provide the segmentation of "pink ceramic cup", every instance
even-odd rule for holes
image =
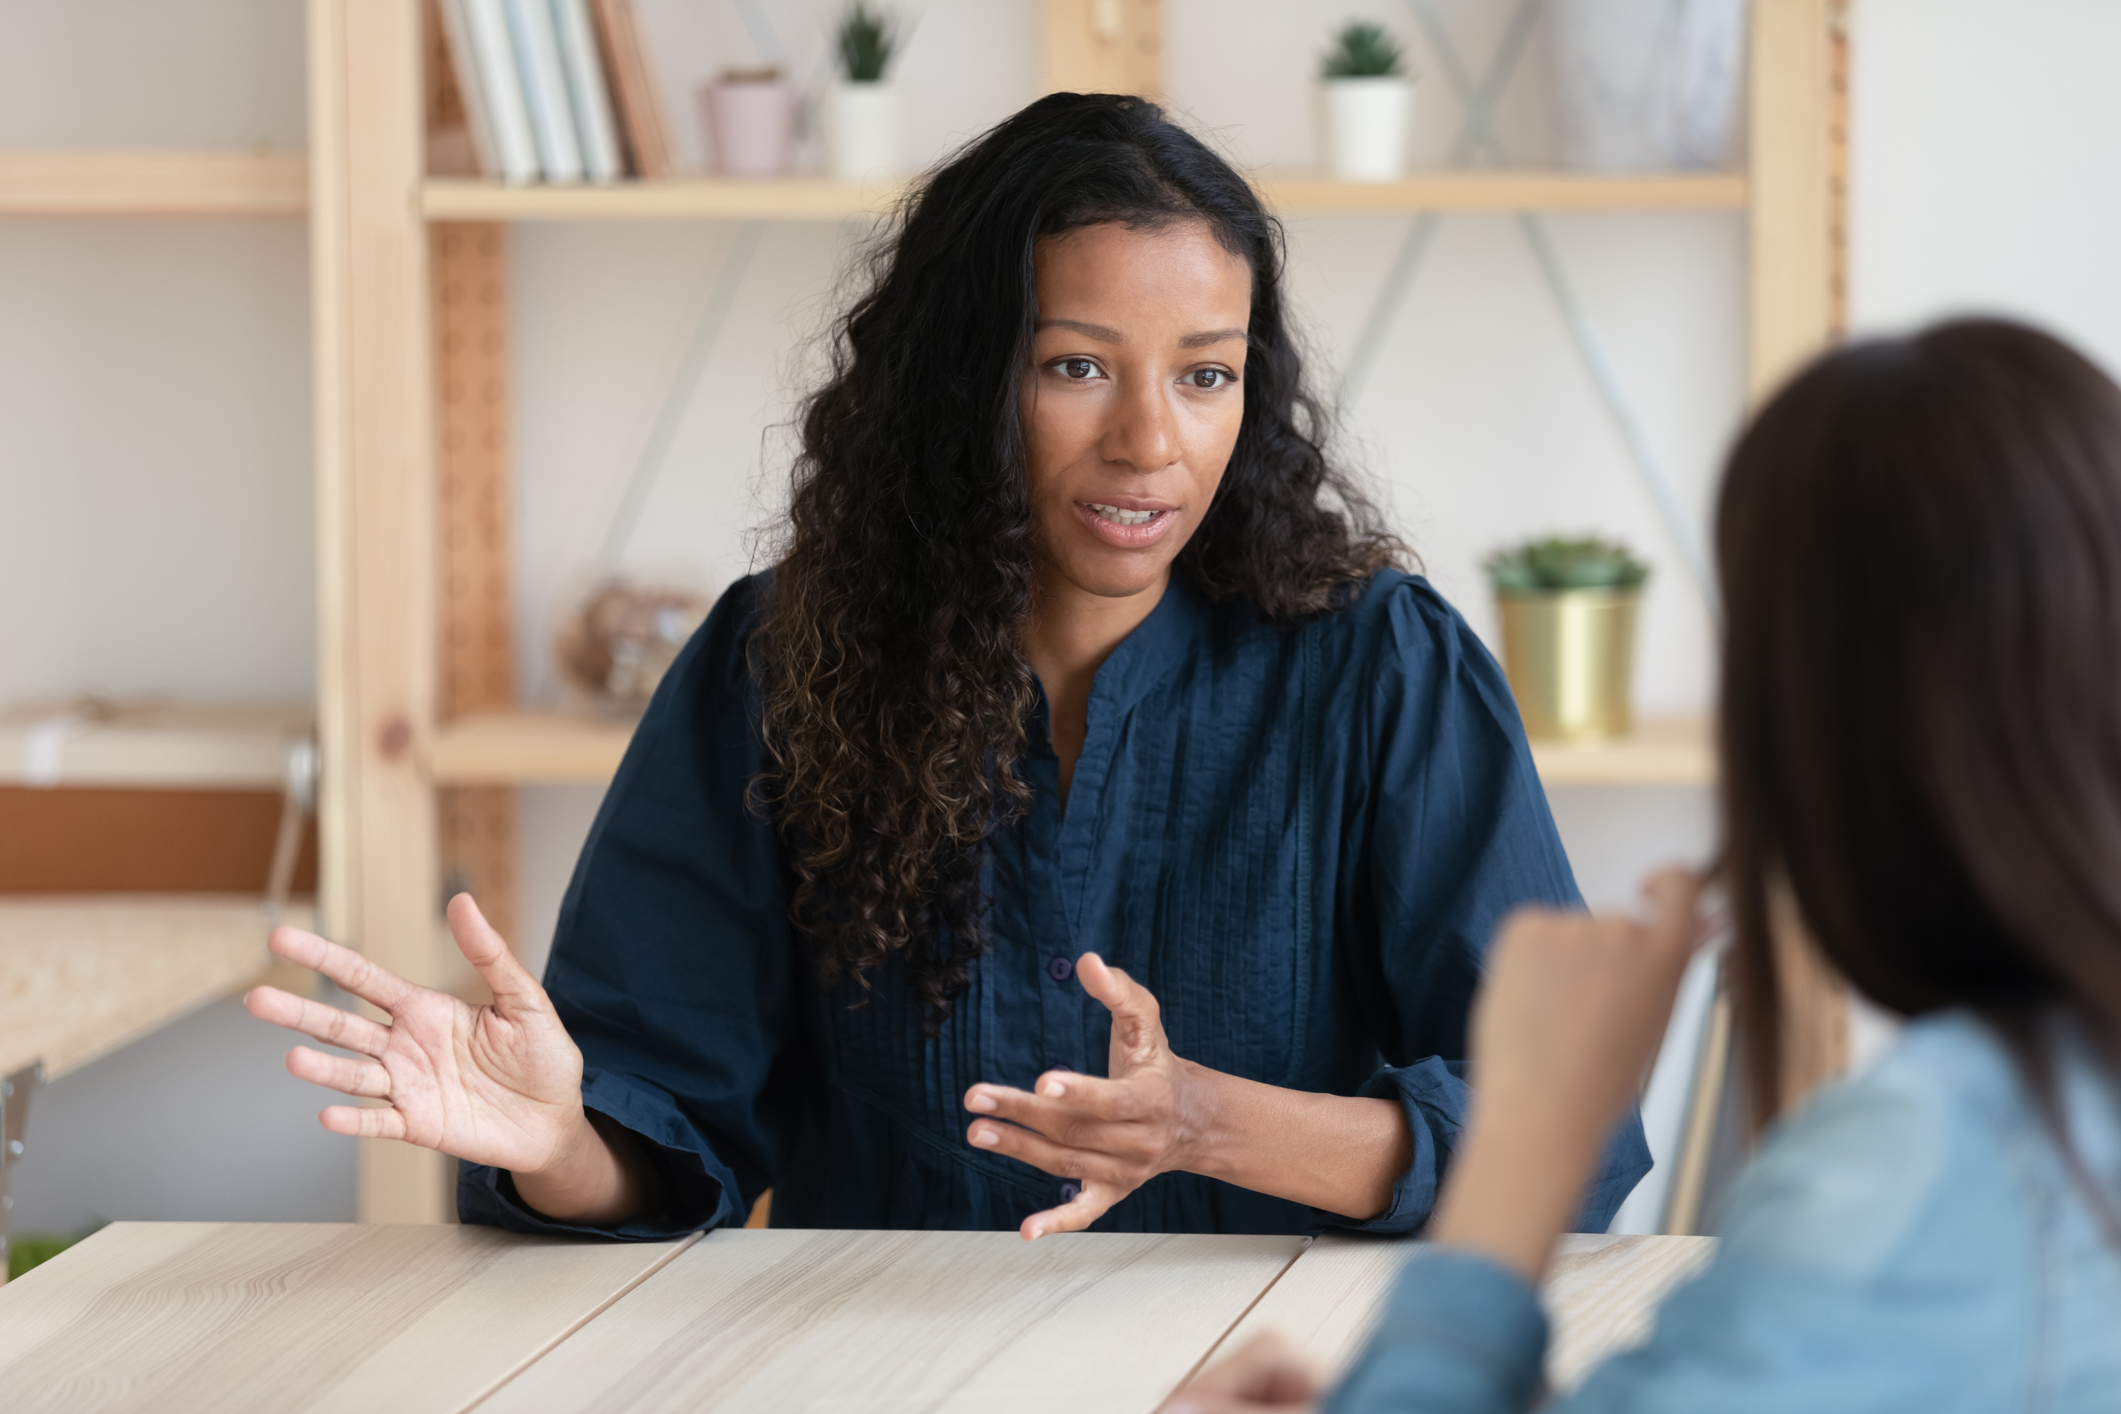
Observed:
[[[700,88],[699,98],[716,170],[724,175],[742,177],[770,177],[784,174],[790,162],[797,98],[792,87],[781,80],[707,83]]]

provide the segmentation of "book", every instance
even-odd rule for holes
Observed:
[[[613,111],[586,0],[550,0],[569,96],[586,173],[591,182],[610,183],[625,174]]]
[[[454,80],[458,104],[462,108],[478,172],[489,177],[502,174],[494,141],[489,104],[485,98],[478,63],[471,44],[469,23],[463,0],[437,0],[448,63],[448,72]]]
[[[512,186],[533,182],[539,177],[539,160],[502,0],[457,0],[462,9],[470,50],[477,64],[479,96],[486,111],[499,175]]]
[[[659,180],[672,176],[672,163],[659,94],[646,58],[631,0],[591,0],[591,7],[612,91],[616,94],[623,132],[636,175],[645,180]]]
[[[556,185],[580,183],[584,175],[582,155],[562,67],[552,12],[547,0],[503,0],[539,160],[547,182]]]

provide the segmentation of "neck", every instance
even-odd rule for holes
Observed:
[[[1109,655],[1155,609],[1169,585],[1168,571],[1157,583],[1134,595],[1114,597],[1088,593],[1050,573],[1038,576],[1033,606],[1022,635],[1023,652],[1052,698],[1066,685],[1079,679],[1086,697],[1089,680]]]
[[[1086,736],[1088,699],[1095,673],[1112,652],[1154,609],[1168,588],[1169,573],[1140,593],[1117,598],[1087,593],[1047,570],[1039,573],[1033,606],[1021,635],[1025,657],[1046,691],[1049,710],[1049,736],[1059,762],[1060,793],[1064,804],[1075,764]]]

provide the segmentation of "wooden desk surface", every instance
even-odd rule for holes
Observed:
[[[461,1410],[548,1350],[691,1243],[640,1245],[525,1238],[486,1228],[334,1224],[116,1223],[0,1290],[0,1407],[14,1414],[94,1414],[130,1411],[280,1414],[284,1411],[413,1414]]]
[[[1558,1390],[1572,1390],[1598,1361],[1647,1339],[1655,1309],[1670,1290],[1700,1269],[1714,1250],[1712,1238],[1565,1235],[1541,1297],[1552,1325],[1547,1364],[1548,1381]],[[1404,1242],[1328,1233],[1317,1240],[1220,1344],[1217,1354],[1231,1352],[1265,1329],[1277,1329],[1325,1363],[1337,1375],[1354,1358],[1411,1250]]]
[[[1082,1234],[1025,1243],[1013,1232],[716,1231],[672,1262],[479,1408],[481,1414],[557,1414],[561,1411],[847,1411],[1108,1411],[1149,1414],[1302,1251],[1303,1238]]]
[[[695,1241],[644,1245],[556,1241],[459,1226],[117,1223],[0,1291],[0,1406],[10,1414],[291,1410],[405,1414],[698,1410],[1149,1411],[1200,1364],[1272,1325],[1338,1366],[1351,1357],[1409,1251],[1407,1243],[1351,1238],[1074,1235],[1025,1244],[1012,1233],[721,1231]],[[1549,1375],[1565,1388],[1607,1352],[1641,1339],[1657,1300],[1708,1257],[1708,1238],[1568,1238],[1545,1296],[1556,1325]]]

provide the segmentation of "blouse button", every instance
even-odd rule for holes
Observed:
[[[1071,976],[1074,969],[1071,961],[1066,956],[1056,956],[1050,960],[1047,970],[1050,976],[1056,981],[1065,981]]]
[[[1059,1192],[1061,1198],[1064,1203],[1073,1201],[1081,1194],[1081,1185],[1070,1180],[1060,1185]]]

